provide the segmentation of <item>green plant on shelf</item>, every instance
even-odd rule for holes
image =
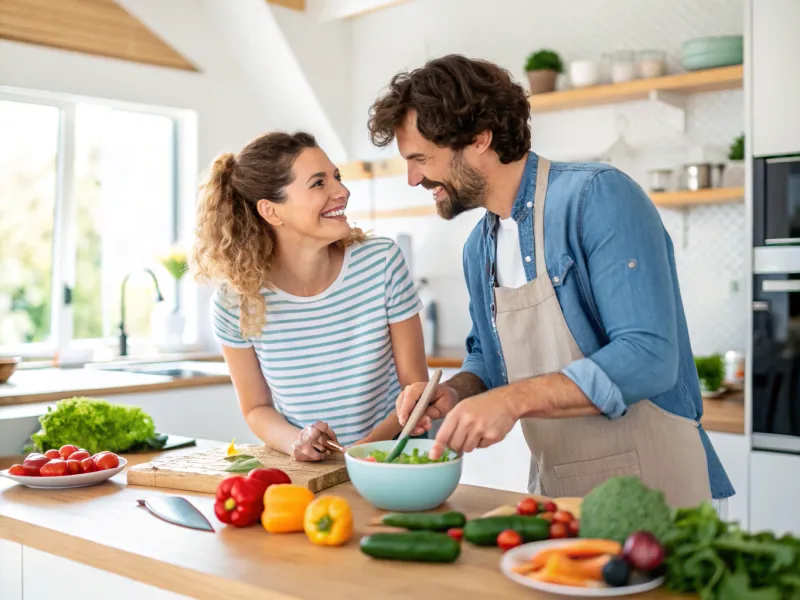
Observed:
[[[718,353],[710,356],[694,358],[695,363],[702,390],[709,392],[715,392],[721,388],[724,376],[724,365],[722,357]]]
[[[527,59],[525,69],[527,72],[543,70],[552,70],[558,73],[563,73],[563,64],[559,55],[552,50],[542,49],[529,55]]]
[[[729,149],[728,159],[732,160],[744,160],[744,135],[738,135],[734,140]]]

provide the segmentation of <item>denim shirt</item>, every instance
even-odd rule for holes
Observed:
[[[552,281],[567,324],[584,357],[575,361],[562,370],[609,420],[623,416],[630,404],[646,398],[666,411],[699,422],[704,409],[679,288],[672,242],[662,223],[658,211],[640,186],[619,170],[604,164],[554,162],[551,166],[544,214],[546,274]],[[493,325],[497,216],[488,211],[469,236],[463,249],[463,266],[470,299],[471,330],[466,341],[467,356],[461,369],[479,376],[489,390],[508,383],[499,339]],[[536,278],[533,233],[533,205],[538,156],[530,152],[511,215],[518,224],[520,246],[527,280]],[[712,496],[716,499],[728,497],[736,493],[702,425],[698,428],[706,452]]]

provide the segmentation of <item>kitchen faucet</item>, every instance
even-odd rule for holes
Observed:
[[[135,271],[127,274],[123,279],[121,286],[121,316],[119,330],[119,350],[120,356],[127,356],[127,335],[125,329],[125,291],[127,282],[130,277]],[[156,290],[156,295],[155,302],[160,302],[164,300],[156,277],[152,270],[144,267],[143,271],[149,274],[154,282]]]

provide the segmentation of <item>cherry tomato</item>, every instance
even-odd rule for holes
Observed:
[[[47,457],[51,459],[60,459],[61,457],[59,450],[53,449],[49,449],[43,454]]]
[[[578,537],[579,533],[580,525],[579,520],[575,519],[569,523],[568,527],[568,531],[571,537]]]
[[[72,460],[82,461],[83,459],[91,457],[90,456],[90,455],[87,451],[83,450],[79,450],[70,455],[69,459]]]
[[[504,551],[506,551],[522,544],[522,536],[517,532],[508,528],[500,533],[497,538],[497,546]]]
[[[72,458],[71,458],[66,461],[68,469],[68,474],[71,475],[77,474],[81,474],[82,470],[80,461]]]
[[[21,476],[26,475],[25,469],[23,465],[19,464],[14,464],[9,468],[8,472],[10,475]]]
[[[93,458],[89,457],[84,459],[80,461],[82,473],[91,473],[97,471],[97,467]]]
[[[520,515],[536,515],[539,511],[539,506],[537,502],[532,498],[525,498],[519,502],[517,506],[517,513]]]
[[[463,538],[463,529],[459,528],[452,528],[447,531],[447,535],[459,542],[461,542]]]
[[[68,466],[65,460],[59,459],[55,459],[50,461],[42,467],[40,472],[41,476],[46,477],[63,476],[68,474]]]
[[[69,458],[75,452],[79,449],[73,445],[69,444],[61,447],[59,451],[61,458],[65,460]]]
[[[549,502],[544,503],[544,508],[543,512],[550,512],[555,513],[558,509],[557,504],[551,501],[547,501]]]
[[[372,456],[367,456],[364,460],[368,462],[377,462],[376,458]]]
[[[116,454],[109,452],[103,452],[96,456],[95,461],[98,470],[104,470],[116,468],[119,464],[119,460]]]
[[[537,515],[537,517],[545,520],[549,522],[553,521],[554,512],[542,512]]]
[[[566,511],[556,511],[553,516],[553,522],[560,523],[568,524],[572,522],[575,518],[570,512]]]
[[[23,465],[26,471],[26,475],[31,476],[36,476],[40,475],[40,469],[52,459],[38,453],[34,453],[25,458]]]
[[[554,523],[556,522],[550,524],[550,539],[564,538],[568,537],[568,529],[566,524],[562,523]]]

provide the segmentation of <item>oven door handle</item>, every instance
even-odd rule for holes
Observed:
[[[762,292],[786,292],[791,293],[796,292],[800,292],[800,279],[793,279],[791,280],[764,280],[762,283]]]

